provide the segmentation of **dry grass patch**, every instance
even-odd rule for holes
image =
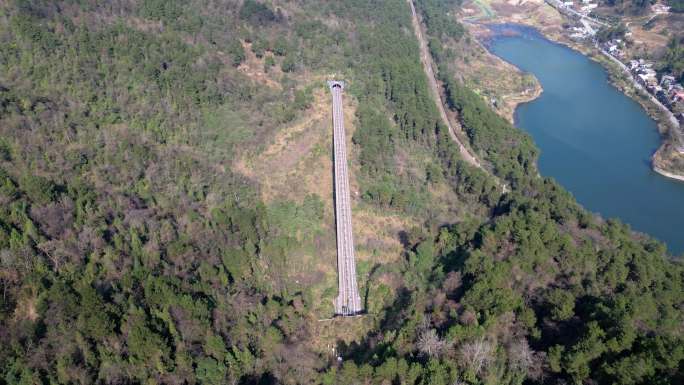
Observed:
[[[669,142],[662,145],[656,152],[653,157],[653,165],[658,168],[667,172],[680,175],[684,174],[684,155],[678,152],[673,144]]]
[[[275,80],[280,78],[282,75],[282,70],[276,65],[271,67],[267,73],[264,69],[264,64],[266,56],[272,53],[265,53],[264,57],[258,58],[251,49],[253,43],[242,42],[243,47],[245,54],[245,61],[238,66],[238,70],[249,78],[258,83],[269,86],[269,87],[281,89],[282,88],[279,82]]]
[[[374,263],[387,263],[397,261],[403,255],[403,246],[400,241],[399,237],[399,233],[403,230],[410,228],[410,220],[404,216],[379,213],[375,210],[368,208],[369,209],[354,210],[353,215],[353,225],[357,259],[364,261],[371,261]]]
[[[262,198],[268,203],[280,199],[298,201],[311,193],[319,195],[332,216],[332,193],[333,189],[331,152],[332,146],[332,129],[328,93],[318,89],[314,94],[314,101],[310,109],[303,113],[303,116],[292,124],[284,127],[276,134],[271,144],[267,146],[263,152],[247,159],[240,159],[236,165],[237,169],[260,184]],[[345,102],[345,112],[350,122],[355,109],[352,104]]]
[[[541,87],[533,75],[525,74],[516,67],[491,54],[486,48],[476,41],[459,43],[458,50],[464,54],[455,63],[462,78],[469,87],[487,98],[490,103],[496,102],[495,110],[512,123],[515,107],[520,103],[534,99],[541,91]],[[485,39],[491,37],[491,31],[481,26],[468,26],[470,32],[478,38]],[[449,111],[450,117],[455,118],[453,111]]]
[[[23,297],[19,300],[15,309],[14,314],[16,320],[25,320],[36,321],[38,317],[36,306],[37,298],[33,295]]]

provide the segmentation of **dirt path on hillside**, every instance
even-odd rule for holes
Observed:
[[[457,144],[461,155],[464,160],[470,164],[486,171],[475,155],[473,155],[456,134],[453,126],[447,115],[436,78],[433,71],[431,55],[428,50],[428,46],[422,31],[421,25],[412,0],[407,1],[411,7],[412,17],[412,23],[415,34],[419,42],[421,62],[428,79],[429,87],[437,105],[441,117],[443,121],[447,126],[451,137]]]

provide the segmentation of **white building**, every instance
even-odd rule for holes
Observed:
[[[588,4],[580,8],[583,13],[588,13],[592,10],[598,7],[598,4],[591,3],[593,4]]]

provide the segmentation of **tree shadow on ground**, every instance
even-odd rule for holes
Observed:
[[[368,274],[365,285],[364,302],[363,308],[367,311],[368,307],[368,301],[370,289],[370,285],[372,281],[372,280],[382,266],[378,263],[376,263],[371,269],[369,273]]]

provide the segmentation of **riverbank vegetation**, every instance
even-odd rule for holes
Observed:
[[[0,51],[0,336],[0,383],[334,383],[509,384],[595,381],[601,383],[676,383],[682,380],[682,264],[671,259],[663,245],[646,236],[636,236],[623,224],[594,217],[553,181],[537,177],[537,152],[530,138],[494,113],[481,98],[461,83],[446,60],[436,59],[447,99],[475,151],[512,190],[504,194],[490,175],[463,162],[430,97],[411,27],[409,7],[404,0],[267,2],[142,1],[105,4],[16,0],[0,4]],[[336,71],[348,81],[345,96],[358,102],[353,140],[361,204],[417,219],[400,233],[403,259],[359,268],[369,312],[357,334],[346,337],[354,343],[333,342],[342,361],[318,346],[316,308],[333,297],[294,282],[302,276],[302,255],[321,249],[325,197],[309,194],[293,201],[263,201],[257,184],[235,169],[233,161],[246,153],[259,153],[282,127],[306,115],[311,105],[311,81]],[[469,37],[449,15],[456,1],[417,1],[428,23],[431,51],[455,54],[452,43]],[[438,214],[445,209],[434,197],[439,189],[448,189],[461,213],[445,223]]]
[[[684,82],[684,36],[679,37],[673,37],[671,38],[661,64],[661,70],[671,74],[677,78],[679,82]]]

